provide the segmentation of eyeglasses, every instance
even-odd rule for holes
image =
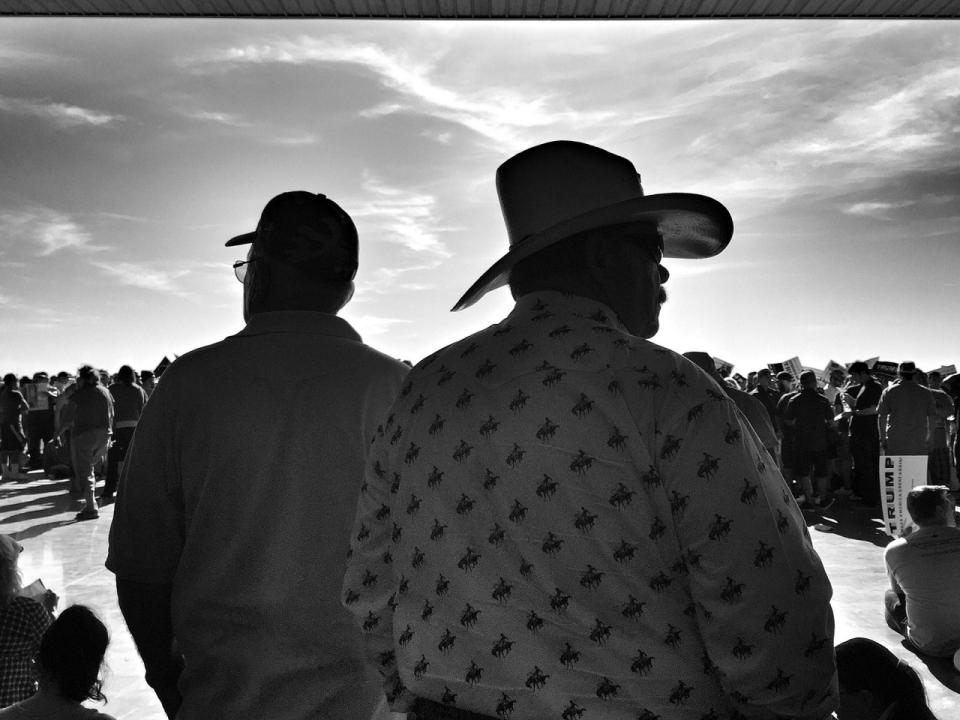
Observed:
[[[251,259],[247,260],[239,260],[234,262],[232,268],[233,266],[234,273],[237,279],[240,283],[244,283],[247,272],[247,266],[251,263],[256,261],[256,259]]]

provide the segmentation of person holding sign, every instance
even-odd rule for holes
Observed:
[[[960,530],[956,526],[954,504],[946,486],[923,485],[914,488],[907,494],[907,509],[918,529],[890,543],[884,551],[884,558],[891,585],[885,596],[885,615],[888,626],[904,636],[922,653],[939,657],[951,657],[960,647]]]

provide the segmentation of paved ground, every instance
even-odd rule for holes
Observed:
[[[120,719],[163,720],[164,716],[156,700],[142,679],[143,669],[117,606],[112,575],[103,566],[113,508],[106,505],[99,520],[75,523],[76,503],[69,498],[67,481],[48,481],[37,471],[28,482],[0,485],[0,529],[18,538],[25,547],[20,563],[25,584],[39,577],[61,597],[61,608],[73,603],[84,603],[96,609],[109,627],[111,634],[105,690],[110,700],[104,710]],[[947,662],[935,662],[917,656],[904,646],[899,635],[886,628],[882,613],[883,592],[887,585],[881,551],[890,538],[878,530],[880,523],[870,512],[852,504],[839,502],[823,517],[810,514],[811,534],[833,583],[837,642],[856,636],[869,637],[880,642],[918,670],[923,677],[932,707],[941,720],[960,719],[960,674]]]

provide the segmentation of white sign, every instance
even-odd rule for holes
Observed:
[[[927,456],[880,456],[880,479],[885,531],[896,538],[902,536],[906,528],[914,526],[906,507],[907,494],[914,487],[927,484]]]

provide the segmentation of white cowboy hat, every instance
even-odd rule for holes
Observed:
[[[670,193],[645,196],[635,167],[629,160],[588,144],[570,141],[554,141],[525,150],[506,161],[497,169],[496,184],[510,243],[510,250],[489,268],[467,291],[453,307],[453,312],[468,307],[488,292],[508,282],[510,270],[517,262],[563,239],[587,230],[638,222],[655,223],[663,240],[663,256],[677,258],[702,258],[714,256],[724,249],[732,238],[733,222],[727,209],[718,201],[703,195],[684,193]]]

